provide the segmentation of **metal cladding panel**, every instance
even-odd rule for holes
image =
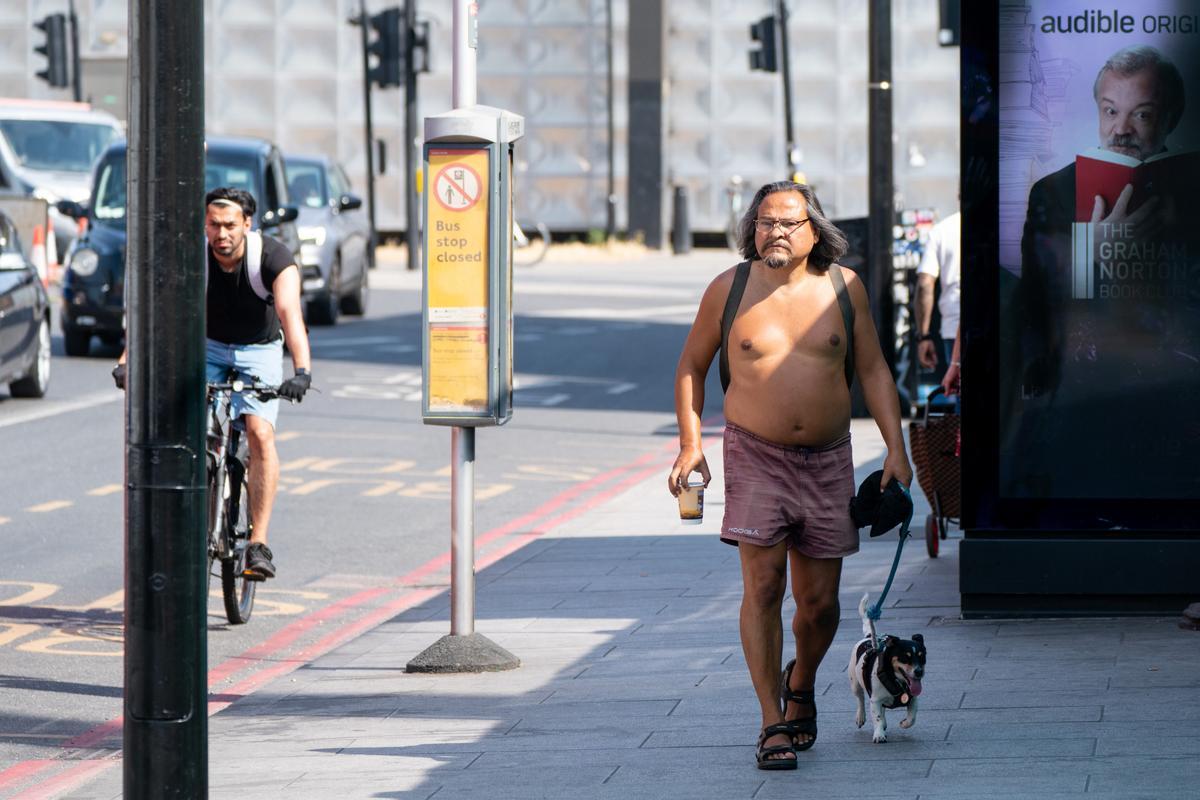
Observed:
[[[515,214],[520,221],[539,220],[560,231],[604,227],[607,170],[605,0],[487,0],[479,10],[478,101],[525,116],[528,130],[515,149]],[[357,192],[366,194],[360,32],[345,22],[359,11],[359,0],[206,0],[207,127],[211,133],[264,135],[277,141],[285,152],[324,150],[344,164]],[[734,174],[745,178],[748,190],[785,175],[781,77],[749,70],[749,25],[772,8],[767,0],[673,0],[667,4],[667,139],[664,154],[663,204],[668,208],[674,183],[690,187],[690,225],[697,231],[720,231],[726,223],[726,185]],[[789,0],[795,123],[803,169],[832,217],[860,216],[866,212],[866,0]],[[935,206],[943,216],[956,206],[958,130],[958,48],[937,47],[938,4],[921,0],[897,0],[893,7],[895,183],[905,205]],[[42,59],[31,51],[38,38],[32,21],[62,7],[51,0],[0,2],[0,95],[66,99],[70,92],[54,90],[34,76]],[[403,91],[375,89],[373,103],[375,134],[387,147],[387,171],[377,178],[377,218],[383,230],[404,229]],[[75,0],[80,19],[85,96],[101,62],[120,63],[127,55],[127,0]],[[419,76],[419,118],[445,112],[451,107],[451,3],[418,0],[418,18],[430,21],[432,72]],[[615,149],[619,228],[626,227],[628,25],[638,23],[638,0],[614,0]],[[368,14],[396,4],[400,0],[367,0]],[[123,99],[104,89],[114,111],[123,110]]]

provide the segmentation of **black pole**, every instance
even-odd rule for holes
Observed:
[[[895,352],[894,311],[892,282],[893,266],[891,251],[893,234],[894,210],[890,0],[870,0],[869,9],[868,125],[869,131],[869,209],[868,286],[873,315],[886,361],[894,372]]]
[[[785,0],[778,0],[777,7],[777,14],[781,62],[781,73],[783,84],[786,152],[785,157],[787,165],[785,176],[791,180],[796,170],[796,166],[792,161],[795,147],[792,106],[792,96],[790,74],[789,42],[788,31],[788,12]]]
[[[123,796],[129,799],[207,797],[206,507],[204,414],[205,410],[203,228],[204,161],[203,0],[132,0],[129,5],[128,235],[126,296],[129,373],[126,412],[126,524]]]
[[[607,173],[606,196],[606,239],[610,241],[615,237],[616,231],[615,157],[614,98],[614,30],[612,8],[612,0],[606,0],[606,68],[607,128]]]
[[[377,240],[373,128],[372,117],[372,97],[368,51],[369,37],[369,23],[366,7],[366,0],[360,0],[360,13],[358,22],[361,32],[364,74],[364,97],[366,176],[366,184],[368,203],[368,216],[371,234],[372,254]],[[369,263],[374,264],[373,257]]]
[[[407,268],[414,271],[420,268],[419,252],[420,242],[419,202],[416,189],[416,171],[417,161],[420,157],[416,147],[417,122],[417,77],[415,60],[416,18],[416,0],[408,0],[405,4],[405,51],[404,55],[405,71],[405,118],[404,129]]]
[[[75,102],[82,102],[81,73],[79,47],[78,20],[75,10],[74,0],[70,0],[69,7],[69,20],[71,41],[73,94]]]

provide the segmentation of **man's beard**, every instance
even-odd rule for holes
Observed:
[[[762,261],[768,268],[777,269],[788,266],[792,261],[789,256],[777,250],[773,250],[763,257]]]

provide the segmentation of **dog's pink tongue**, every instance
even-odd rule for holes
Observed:
[[[908,688],[912,696],[916,697],[920,695],[922,691],[922,685],[920,680],[916,678],[910,679]]]

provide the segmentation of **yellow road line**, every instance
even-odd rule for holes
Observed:
[[[44,513],[69,507],[73,505],[73,501],[61,500],[55,500],[26,508],[26,511],[34,513]]]
[[[122,491],[124,487],[120,484],[108,484],[88,491],[87,494],[91,496],[104,496]]]
[[[295,431],[286,431],[281,433],[276,434],[275,438],[277,442],[284,442],[293,440],[303,435],[301,432]]]
[[[2,525],[11,521],[10,518],[4,517],[0,517],[0,525]]]

